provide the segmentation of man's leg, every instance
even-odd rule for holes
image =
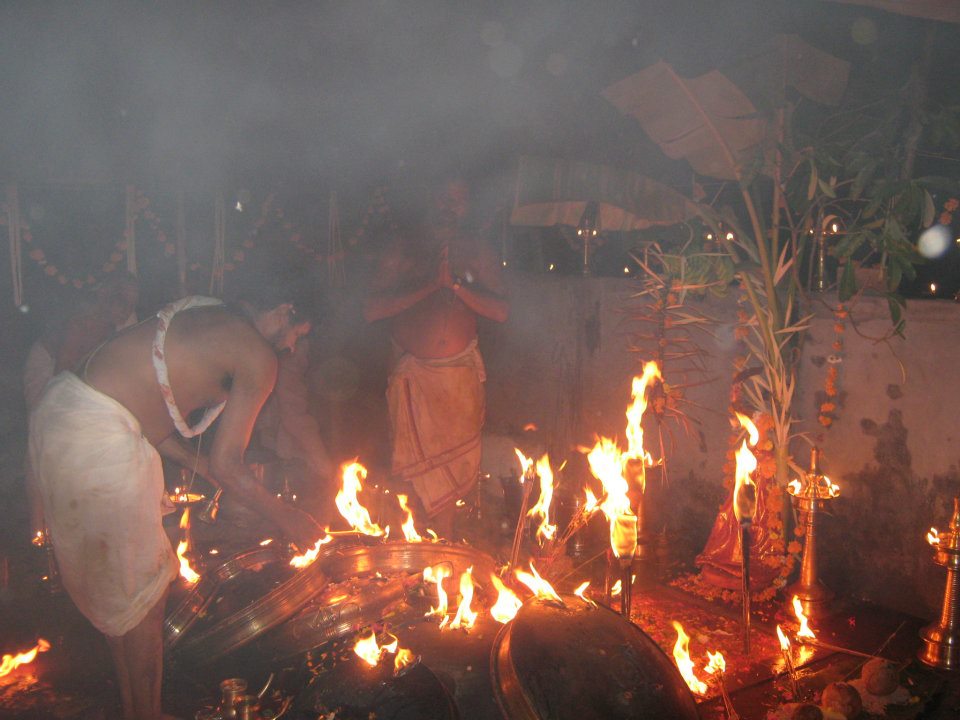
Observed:
[[[113,653],[123,705],[124,720],[159,720],[162,716],[160,708],[162,671],[163,627],[164,612],[167,593],[165,592],[140,623],[120,638],[108,638]]]

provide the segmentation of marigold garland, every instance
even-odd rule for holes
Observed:
[[[818,423],[828,430],[838,418],[838,393],[839,365],[843,359],[845,323],[849,313],[842,302],[834,310],[835,321],[833,326],[834,334],[834,340],[831,347],[832,353],[828,360],[828,364],[824,384],[825,399],[819,406]]]

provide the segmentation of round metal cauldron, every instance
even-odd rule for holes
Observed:
[[[168,620],[167,626],[172,629],[191,609],[195,612],[188,637],[177,642],[174,651],[177,657],[198,664],[212,662],[243,646],[261,634],[290,618],[327,585],[322,557],[308,567],[298,570],[289,566],[289,556],[281,549],[272,550],[269,546],[235,556],[211,573],[218,580],[213,587],[195,588],[197,596],[192,603],[184,602]]]
[[[331,585],[310,600],[294,617],[258,639],[257,649],[260,654],[273,660],[283,660],[353,634],[362,628],[380,620],[387,606],[405,597],[410,590],[421,583],[420,572],[390,579],[375,577],[347,581]],[[422,616],[422,611],[417,610],[416,617]]]
[[[451,565],[455,578],[472,566],[474,579],[483,584],[496,569],[496,563],[490,555],[465,545],[456,545],[439,542],[412,543],[400,541],[366,545],[331,548],[324,560],[324,570],[334,582],[352,577],[380,572],[386,575],[419,572],[426,567],[446,563]]]
[[[203,613],[214,599],[222,584],[230,581],[246,572],[255,572],[267,565],[277,562],[283,555],[283,551],[274,545],[245,551],[232,556],[221,564],[205,572],[197,583],[165,618],[164,625],[164,650],[168,651],[175,647],[183,636]]]
[[[638,718],[671,718],[677,720],[695,720],[699,717],[694,698],[673,663],[650,638],[637,627],[606,608],[589,605],[577,597],[564,595],[564,604],[539,600],[526,602],[513,620],[501,629],[491,651],[491,673],[497,701],[504,719],[511,720],[623,720]]]

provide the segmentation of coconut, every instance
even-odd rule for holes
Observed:
[[[892,694],[899,687],[899,672],[896,666],[883,658],[874,658],[865,665],[862,671],[862,679],[868,692],[873,695],[884,696]]]
[[[842,682],[834,682],[825,688],[822,695],[821,704],[825,709],[842,714],[848,720],[856,717],[862,711],[862,700],[858,691],[852,685]]]

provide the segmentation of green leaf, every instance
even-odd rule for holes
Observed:
[[[836,193],[833,187],[821,179],[817,178],[817,182],[820,189],[824,194],[831,198],[836,198]]]
[[[848,261],[844,264],[839,286],[838,293],[840,301],[847,301],[856,294],[857,288],[854,270],[854,264]]]
[[[815,194],[819,177],[815,163],[811,162],[809,163],[810,167],[810,177],[807,190],[807,200],[812,200]]]

